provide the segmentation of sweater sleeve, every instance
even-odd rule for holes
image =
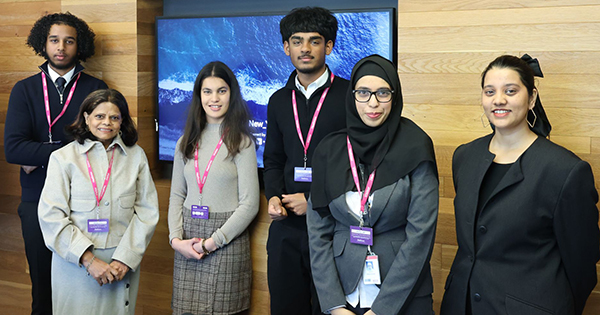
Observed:
[[[135,271],[141,262],[144,253],[154,233],[159,217],[159,210],[157,193],[156,188],[152,179],[146,156],[142,149],[138,147],[141,152],[141,162],[138,166],[138,174],[136,184],[136,196],[134,206],[134,214],[112,257],[115,260],[121,261]]]
[[[271,96],[267,110],[267,135],[263,157],[264,163],[264,173],[263,171],[265,190],[265,195],[268,201],[272,197],[276,196],[281,197],[284,192],[285,183],[284,176],[284,169],[287,158],[284,151],[283,136],[279,127],[279,123],[276,116],[277,107],[283,104],[276,104]]]
[[[70,203],[71,197],[71,176],[63,166],[64,162],[54,153],[50,158],[47,176],[38,207],[38,213],[40,226],[46,246],[55,253],[67,261],[74,264],[79,264],[79,260],[81,256],[93,243],[73,222],[70,217],[71,213]]]
[[[599,244],[600,236],[598,225],[598,210],[596,206],[598,195],[595,188],[593,174],[589,164],[584,161],[579,161],[569,174],[563,186],[555,212],[554,219],[554,228],[561,257],[573,295],[575,307],[575,314],[582,314],[586,301],[596,284],[597,280],[596,263],[600,259]]]
[[[241,150],[234,158],[238,176],[238,206],[233,213],[221,228],[217,229],[211,236],[215,242],[216,246],[220,248],[228,244],[245,230],[255,217],[258,212],[259,206],[259,187],[257,169],[256,154],[254,144],[251,142],[247,147]]]
[[[410,191],[410,201],[406,229],[406,240],[401,246],[383,283],[380,291],[372,306],[372,310],[377,314],[399,314],[403,307],[407,305],[416,292],[415,287],[424,273],[429,271],[428,266],[434,244],[437,219],[439,198],[438,181],[433,163],[426,162],[421,164],[409,175],[411,180]]]
[[[14,87],[11,92],[9,100],[8,109],[6,115],[4,135],[4,145],[6,160],[8,163],[32,166],[46,166],[52,152],[60,147],[60,145],[49,145],[35,140],[36,130],[39,128],[48,128],[48,125],[42,126],[38,126],[34,124],[32,118],[34,113],[30,112],[30,104],[27,103],[28,98],[24,82],[20,81]],[[41,105],[43,109],[43,103]]]
[[[169,238],[169,242],[175,238],[183,239],[183,206],[187,193],[187,186],[184,174],[184,157],[180,150],[181,140],[180,138],[175,149],[170,195],[169,201],[168,216]]]

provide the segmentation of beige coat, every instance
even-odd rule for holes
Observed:
[[[131,273],[136,272],[155,229],[159,216],[157,193],[149,169],[147,159],[143,150],[137,145],[126,147],[118,136],[106,150],[100,142],[87,140],[82,144],[73,142],[52,153],[48,166],[48,173],[38,208],[39,220],[45,243],[54,253],[52,277],[53,285],[53,302],[61,303],[57,296],[77,294],[78,290],[72,286],[73,282],[89,280],[95,282],[92,277],[87,277],[84,269],[79,267],[80,256],[91,246],[96,252],[110,250],[111,254],[104,259],[108,264],[112,260],[119,260],[131,268]],[[90,233],[87,229],[87,220],[97,218],[95,194],[90,181],[86,160],[87,153],[100,193],[114,147],[115,153],[111,176],[105,194],[100,203],[99,214],[100,219],[109,219],[109,233]],[[77,299],[71,299],[76,305],[60,306],[61,310],[77,308]],[[63,268],[58,270],[53,266],[58,263],[56,255],[60,257]],[[118,286],[109,285],[97,288],[106,291]],[[135,300],[134,295],[131,302],[126,302],[129,309]],[[95,295],[89,292],[79,292],[84,296]],[[106,292],[97,293],[104,297]],[[104,301],[109,304],[118,301]],[[137,288],[138,283],[130,283]],[[123,291],[117,295],[122,298]],[[126,286],[128,294],[130,286]],[[126,301],[131,299],[125,295]]]

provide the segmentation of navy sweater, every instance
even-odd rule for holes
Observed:
[[[7,162],[21,165],[38,166],[32,173],[26,174],[21,168],[20,181],[22,190],[21,200],[27,202],[38,202],[46,177],[46,169],[50,155],[54,151],[65,145],[73,139],[66,137],[64,130],[66,126],[72,124],[77,116],[81,103],[88,94],[98,89],[108,88],[104,82],[82,72],[83,66],[77,63],[73,78],[65,88],[63,100],[66,101],[68,94],[76,79],[77,75],[81,74],[69,106],[62,117],[52,126],[53,141],[61,140],[61,144],[42,144],[48,141],[48,124],[45,110],[41,72],[16,83],[11,92],[7,111],[4,135],[4,143],[5,155]],[[60,96],[48,73],[48,66],[47,62],[38,67],[46,74],[52,122],[62,111],[63,105],[60,100]]]
[[[294,71],[289,78],[286,86],[274,93],[270,98],[267,111],[267,135],[264,154],[264,174],[265,193],[267,200],[274,196],[281,196],[282,194],[305,193],[307,200],[310,189],[310,183],[294,181],[294,167],[303,167],[304,149],[296,131],[292,103],[292,91],[296,90],[296,97],[301,130],[305,141],[317,105],[325,88],[331,87],[326,97],[316,123],[313,136],[307,154],[307,166],[311,167],[313,153],[319,142],[327,135],[332,132],[344,129],[346,125],[345,100],[349,84],[348,80],[336,76],[332,82],[328,79],[326,84],[315,91],[307,101],[303,93],[296,89],[295,83],[296,72]],[[288,211],[288,217],[281,222],[306,229],[305,217],[296,217],[293,212]]]

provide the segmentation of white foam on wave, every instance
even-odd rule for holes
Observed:
[[[174,80],[168,79],[164,79],[166,80],[161,80],[158,85],[160,89],[168,90],[179,89],[185,91],[193,91],[194,84],[193,80],[192,82],[179,82]]]
[[[245,69],[241,69],[235,72],[236,77],[240,85],[242,96],[246,101],[252,101],[260,105],[267,105],[268,101],[272,94],[285,85],[285,82],[278,80],[270,80],[266,82],[262,82],[252,76],[253,70],[246,68]]]

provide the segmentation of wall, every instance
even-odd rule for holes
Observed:
[[[537,80],[541,98],[553,127],[551,139],[571,150],[590,163],[594,170],[597,186],[600,181],[600,62],[600,2],[583,0],[521,1],[429,0],[404,0],[399,2],[398,65],[404,93],[405,107],[403,115],[412,119],[430,134],[434,141],[440,177],[440,211],[435,251],[432,261],[436,286],[434,296],[437,310],[443,291],[443,280],[447,275],[457,248],[454,227],[453,204],[454,191],[451,170],[452,153],[458,145],[489,133],[491,129],[483,127],[480,118],[482,111],[480,104],[480,73],[494,58],[502,54],[520,55],[527,53],[539,59],[545,78]],[[600,314],[600,287],[597,286],[586,307],[586,314]]]
[[[403,0],[398,3],[398,62],[405,102],[404,115],[414,120],[431,135],[435,143],[440,177],[440,212],[435,250],[432,261],[435,285],[434,297],[437,311],[443,292],[443,284],[456,250],[452,199],[454,195],[451,177],[451,155],[457,146],[489,132],[480,123],[480,72],[495,57],[504,53],[519,55],[526,52],[539,59],[546,78],[538,79],[541,98],[553,126],[552,140],[568,148],[591,163],[598,183],[600,179],[600,47],[600,2],[580,0],[509,0],[502,2],[479,0]],[[18,167],[4,162],[3,133],[9,93],[15,82],[36,72],[43,59],[35,56],[24,43],[33,22],[47,12],[70,11],[88,21],[97,34],[97,55],[85,64],[87,71],[125,93],[140,128],[140,143],[155,164],[156,146],[154,127],[154,16],[161,15],[163,2],[156,0],[131,0],[87,1],[83,0],[39,1],[0,0],[0,175],[0,283],[0,309],[11,314],[27,314],[30,288],[16,208],[19,202]],[[167,243],[166,209],[168,205],[169,181],[160,179],[156,181],[160,201],[161,219],[142,265],[142,279],[136,314],[169,314],[173,252]],[[263,197],[259,216],[252,226],[253,284],[252,314],[268,314],[265,243],[269,222]],[[600,314],[600,287],[597,287],[588,303],[586,314]]]

